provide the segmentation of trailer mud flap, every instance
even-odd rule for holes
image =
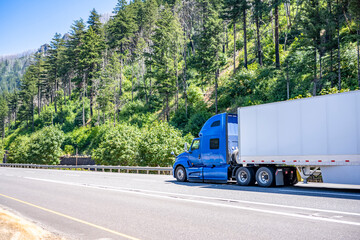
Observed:
[[[276,170],[275,174],[275,178],[276,186],[283,186],[284,184],[284,180],[283,169],[280,169],[280,168]]]

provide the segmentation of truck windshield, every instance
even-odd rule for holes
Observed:
[[[200,144],[200,140],[196,139],[198,140],[194,140],[191,147],[191,151],[199,149]]]

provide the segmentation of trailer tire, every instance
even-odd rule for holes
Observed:
[[[178,166],[175,171],[175,176],[177,180],[177,181],[181,182],[185,182],[187,180],[186,171],[184,167],[182,166]]]
[[[255,173],[253,168],[244,167],[240,167],[236,172],[236,176],[237,184],[241,186],[245,186],[252,185],[255,183]]]
[[[262,167],[258,169],[256,173],[256,180],[259,186],[264,187],[269,187],[275,184],[275,169],[270,167]]]

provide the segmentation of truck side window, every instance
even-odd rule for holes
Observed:
[[[193,142],[191,147],[191,151],[199,149],[200,144],[200,140],[196,140],[194,141]]]
[[[211,127],[221,126],[220,125],[220,120],[216,120],[218,121],[214,121],[211,125]]]
[[[214,138],[216,139],[210,139],[210,149],[219,149],[219,138]]]

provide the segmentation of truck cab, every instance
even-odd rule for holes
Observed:
[[[199,133],[199,137],[194,139],[188,151],[186,146],[185,148],[185,152],[177,156],[173,168],[174,177],[179,181],[202,182],[226,183],[231,176],[230,165],[230,156],[237,146],[238,137],[237,118],[237,114],[231,114],[223,113],[214,116],[207,120]]]

